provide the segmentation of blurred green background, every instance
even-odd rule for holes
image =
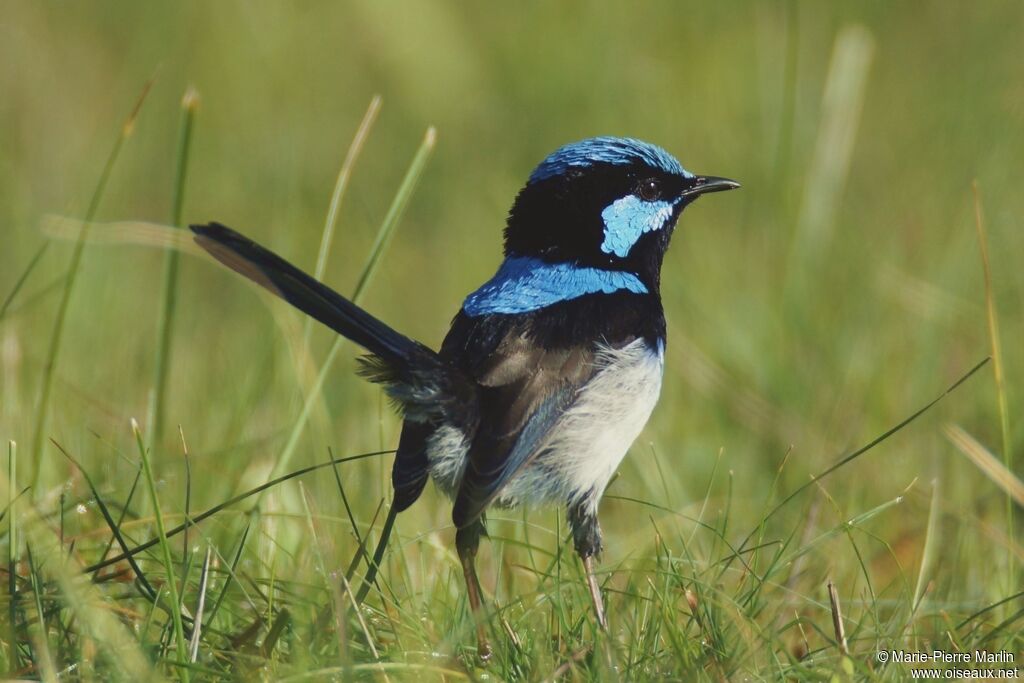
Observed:
[[[103,196],[96,220],[169,223],[182,93],[192,85],[199,93],[184,209],[185,222],[222,221],[312,271],[335,176],[372,95],[384,101],[343,204],[325,280],[343,293],[351,292],[381,220],[428,126],[437,127],[437,146],[363,303],[403,332],[436,347],[463,298],[498,267],[504,214],[534,165],[558,145],[592,135],[629,135],[662,144],[692,170],[740,179],[742,191],[703,199],[683,215],[662,275],[670,341],[662,401],[608,494],[636,498],[695,515],[706,499],[708,516],[730,509],[738,540],[760,522],[767,498],[796,486],[908,415],[991,352],[971,184],[977,180],[990,245],[993,288],[1004,348],[1011,443],[1021,450],[1022,311],[1024,303],[1021,161],[1024,157],[1024,5],[1018,2],[952,3],[539,3],[367,2],[4,3],[0,27],[0,296],[5,299],[47,237],[38,229],[45,214],[82,217],[111,146],[147,79],[156,79]],[[1022,558],[1006,519],[1006,497],[943,435],[943,424],[957,423],[1002,460],[1005,452],[991,364],[926,416],[791,504],[771,522],[783,537],[811,515],[822,530],[906,492],[902,505],[871,521],[865,570],[841,538],[815,548],[806,590],[813,593],[832,573],[850,596],[860,596],[865,572],[882,588],[917,575],[934,495],[942,553],[929,569],[935,597],[978,607],[1020,589],[1009,569]],[[181,425],[192,452],[192,508],[206,508],[267,477],[300,410],[303,386],[288,335],[301,328],[299,315],[209,261],[183,257],[167,411],[168,425]],[[89,245],[71,301],[46,432],[77,457],[111,496],[122,500],[135,474],[129,418],[144,419],[151,388],[164,254],[141,246]],[[0,438],[18,440],[26,478],[40,384],[72,242],[53,241],[0,322]],[[292,466],[395,445],[398,424],[378,390],[353,377],[355,350],[348,346],[333,370]],[[651,542],[651,511],[620,499],[601,506],[610,563]],[[389,458],[345,467],[353,509],[364,524],[388,492]],[[185,475],[180,445],[173,429],[153,448],[166,510],[180,511]],[[449,506],[433,488],[398,524],[402,538],[427,533],[449,543]],[[55,448],[44,445],[42,482],[83,500],[89,493]],[[307,566],[299,523],[281,539],[278,569]],[[343,515],[332,476],[307,481],[321,512]],[[318,368],[333,337],[316,326],[311,352]],[[83,531],[103,527],[92,509],[71,521]],[[274,505],[301,514],[299,499],[281,494]],[[339,558],[351,557],[351,538],[338,531]],[[227,516],[208,531],[228,534],[237,522]],[[554,512],[530,518],[554,529]]]

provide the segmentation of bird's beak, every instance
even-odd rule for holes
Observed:
[[[727,178],[711,176],[699,176],[695,178],[694,184],[686,189],[680,194],[680,198],[694,197],[701,194],[724,191],[738,188],[742,186],[738,182]]]

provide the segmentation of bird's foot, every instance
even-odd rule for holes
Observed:
[[[478,642],[477,647],[477,654],[482,663],[487,664],[492,657],[493,653],[488,639],[481,625],[478,629],[477,638]]]

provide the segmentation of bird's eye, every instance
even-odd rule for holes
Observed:
[[[645,201],[657,201],[661,196],[661,186],[657,179],[653,178],[649,178],[639,182],[637,190],[637,195]]]

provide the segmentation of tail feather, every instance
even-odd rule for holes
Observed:
[[[472,389],[461,373],[441,359],[436,352],[396,331],[339,294],[265,248],[220,223],[190,226],[195,235],[195,241],[216,259],[369,351],[372,355],[363,361],[362,375],[371,381],[384,385],[388,393],[409,420],[420,422],[449,418]]]
[[[217,223],[191,226],[196,242],[220,262],[268,290],[386,361],[391,361],[417,355],[434,354],[429,349],[397,332],[340,295],[267,249],[227,227]]]

